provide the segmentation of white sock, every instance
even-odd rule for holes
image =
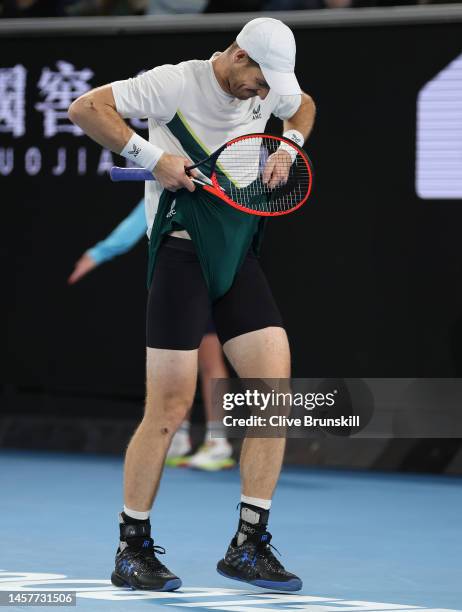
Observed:
[[[134,519],[139,520],[147,520],[149,519],[150,511],[139,511],[133,510],[124,505],[124,514]]]
[[[206,441],[213,440],[218,442],[226,438],[224,427],[222,421],[208,421],[206,427]]]
[[[241,502],[255,506],[256,506],[265,510],[269,510],[271,507],[272,500],[250,497],[243,495],[241,495]]]

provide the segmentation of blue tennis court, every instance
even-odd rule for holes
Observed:
[[[462,481],[456,478],[290,468],[284,470],[275,497],[269,526],[284,563],[303,578],[304,590],[293,596],[244,587],[217,574],[214,569],[238,523],[239,480],[237,470],[215,474],[167,468],[152,516],[153,534],[156,542],[167,549],[166,563],[184,580],[182,589],[174,593],[150,593],[116,589],[109,582],[117,539],[117,513],[121,505],[122,460],[118,458],[61,454],[3,451],[0,455],[1,517],[0,590],[64,590],[77,591],[77,609],[122,611],[183,609],[227,611],[234,612],[292,610],[309,612],[422,611],[462,610],[461,568],[462,564]]]

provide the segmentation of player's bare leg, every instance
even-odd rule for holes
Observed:
[[[290,375],[290,351],[286,331],[280,327],[271,327],[241,335],[228,341],[224,346],[224,350],[231,364],[241,378],[279,378],[288,379]],[[281,469],[285,448],[285,438],[247,438],[243,443],[240,462],[242,489],[242,494],[249,497],[271,500]]]
[[[147,348],[146,400],[144,417],[131,440],[126,453],[124,486],[125,490],[125,507],[139,511],[150,511],[160,482],[167,450],[174,434],[183,421],[193,402],[197,378],[197,350],[182,351],[163,349]]]
[[[298,577],[286,571],[272,553],[269,547],[271,536],[266,529],[272,497],[281,469],[285,447],[285,437],[279,438],[247,438],[243,444],[241,456],[241,478],[242,484],[241,515],[237,534],[233,539],[224,558],[218,564],[217,570],[228,577],[246,581],[252,584],[266,588],[293,591],[301,589],[302,583]],[[290,353],[286,331],[280,327],[269,327],[238,336],[225,343],[224,350],[233,367],[241,378],[278,378],[288,379],[290,375]]]
[[[185,351],[147,348],[147,390],[145,411],[144,416],[131,441],[127,450],[125,465],[125,505],[120,524],[121,538],[120,546],[116,556],[116,566],[111,578],[114,585],[162,591],[173,590],[181,586],[181,580],[160,563],[155,554],[162,551],[154,546],[150,534],[149,512],[158,489],[166,455],[172,436],[184,419],[193,401],[196,384],[197,370],[197,350]]]

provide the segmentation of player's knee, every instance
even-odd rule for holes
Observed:
[[[147,398],[144,421],[154,427],[166,436],[173,435],[184,420],[192,404],[193,399],[190,395],[176,392],[167,394],[156,398]]]
[[[165,425],[169,430],[172,434],[178,429],[188,413],[191,407],[193,399],[188,395],[174,394],[163,398],[163,403],[164,407],[163,412]]]

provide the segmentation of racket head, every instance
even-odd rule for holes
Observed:
[[[313,171],[311,162],[306,152],[291,141],[283,137],[259,133],[241,136],[233,139],[220,148],[211,159],[210,177],[217,195],[228,204],[241,211],[260,216],[277,216],[292,213],[306,203],[312,191],[313,181]],[[285,179],[274,187],[274,179],[278,177]],[[271,174],[268,182],[268,169],[275,168]],[[280,156],[281,147],[287,152]]]

